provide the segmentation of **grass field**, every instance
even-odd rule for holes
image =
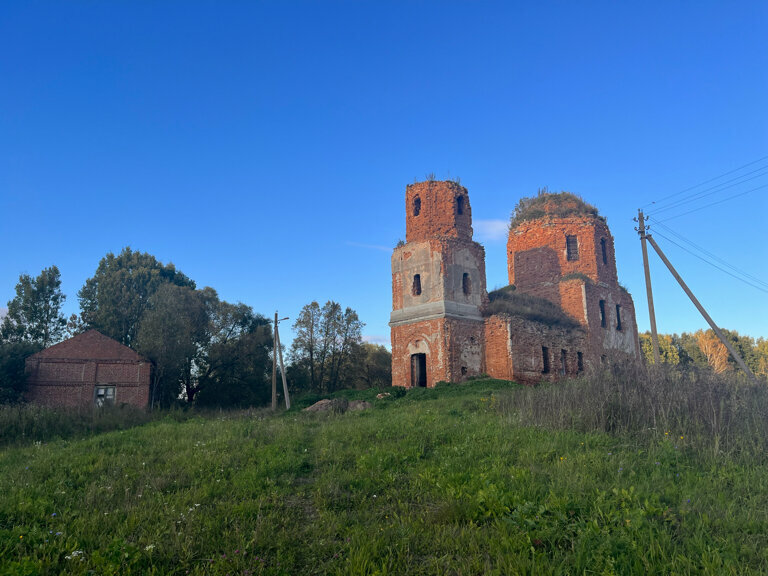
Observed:
[[[585,394],[578,383],[532,390],[497,381],[483,380],[411,392],[402,397],[375,400],[376,390],[345,394],[373,402],[373,410],[336,414],[309,414],[297,410],[274,416],[265,411],[163,417],[127,429],[74,436],[68,439],[7,443],[0,456],[0,574],[768,574],[768,471],[761,443],[729,442],[709,451],[705,433],[681,428],[591,429],[583,423],[564,427],[558,418],[549,424],[524,407]]]

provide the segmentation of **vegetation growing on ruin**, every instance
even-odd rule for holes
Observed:
[[[580,325],[569,316],[557,305],[543,298],[516,292],[514,284],[489,292],[489,303],[485,308],[483,312],[486,317],[493,315],[502,315],[519,316],[529,320],[540,322],[549,326],[556,326],[566,328],[576,328]]]
[[[576,279],[584,281],[585,283],[592,284],[593,282],[591,278],[585,274],[580,272],[573,272],[562,276],[560,279],[561,282]]]
[[[553,217],[560,218],[574,216],[591,216],[605,220],[599,214],[597,208],[583,200],[580,196],[569,192],[552,193],[543,188],[536,196],[521,198],[513,211],[510,222],[510,228],[513,229],[528,221],[546,217]]]
[[[731,375],[654,368],[649,372],[618,365],[606,371],[563,383],[531,388],[490,380],[411,391],[377,400],[375,391],[343,391],[334,397],[369,400],[374,407],[364,412],[310,414],[296,410],[272,416],[268,411],[208,413],[179,422],[169,417],[131,429],[69,440],[6,447],[0,454],[0,574],[190,574],[194,575],[369,574],[767,574],[768,494],[768,387],[752,386]]]

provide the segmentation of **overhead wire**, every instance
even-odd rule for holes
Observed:
[[[648,214],[658,214],[684,205],[739,185],[759,178],[768,174],[768,166],[764,166],[753,171],[742,175],[722,183],[685,197],[668,206],[663,207],[657,210],[653,210]],[[763,171],[763,172],[749,178],[744,177]]]
[[[659,226],[664,229],[666,234],[670,234],[674,236],[679,240],[686,243],[694,249],[697,250],[706,256],[716,261],[722,265],[758,284],[768,289],[768,282],[765,281],[745,271],[740,269],[732,264],[705,249],[689,239],[683,236],[668,226],[652,218],[653,223],[652,226],[655,231]]]
[[[687,211],[682,213],[659,220],[659,222],[664,222],[699,211],[706,208],[720,204],[738,197],[740,197],[755,191],[768,187],[768,183],[745,191],[741,192],[717,201]]]
[[[737,168],[714,177],[693,186],[691,186],[680,191],[669,195],[657,201],[652,201],[644,205],[642,208],[645,208],[649,206],[662,204],[679,195],[722,178],[729,175],[737,172],[764,160],[768,160],[768,156],[763,157],[743,165]]]
[[[768,294],[768,290],[762,287],[737,276],[700,256],[691,251],[660,232],[656,231],[653,235],[657,235],[692,255],[728,275],[764,293]]]

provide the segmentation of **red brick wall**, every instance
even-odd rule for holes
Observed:
[[[94,406],[96,385],[106,385],[115,386],[115,404],[128,404],[140,407],[147,407],[149,400],[149,392],[151,365],[147,362],[137,361],[111,360],[88,361],[32,357],[27,360],[26,368],[28,376],[26,398],[30,401],[53,407],[79,407]]]
[[[578,352],[582,353],[584,370],[588,368],[591,362],[588,351],[588,343],[585,332],[578,329],[566,329],[554,327],[517,317],[495,315],[488,318],[485,323],[486,357],[486,373],[495,378],[513,380],[521,383],[530,384],[545,380],[553,381],[578,374]],[[549,364],[549,373],[544,373],[543,346],[548,348]],[[565,350],[565,376],[561,372],[561,350]]]
[[[617,287],[613,288],[608,286],[596,284],[587,284],[585,288],[589,319],[589,326],[588,331],[592,350],[596,358],[613,350],[623,351],[639,359],[640,353],[634,305],[631,295]],[[601,326],[599,300],[605,301],[605,327]],[[620,304],[622,330],[617,330],[616,313],[616,304]]]
[[[585,352],[592,363],[597,361],[609,350],[622,350],[632,355],[638,355],[637,334],[634,307],[631,296],[619,287],[615,261],[614,242],[606,223],[599,218],[590,215],[564,218],[547,217],[526,222],[510,231],[508,242],[508,270],[510,283],[514,283],[519,291],[545,298],[561,306],[564,311],[587,329],[588,346]],[[567,260],[566,236],[576,236],[578,240],[578,260]],[[622,307],[622,330],[615,330],[616,303]],[[606,308],[606,328],[601,327],[599,300],[604,300]],[[564,276],[575,273],[583,274],[587,279],[578,277],[562,280]],[[602,240],[606,241],[604,262]]]
[[[391,327],[392,347],[392,381],[395,386],[411,387],[411,355],[422,353],[426,355],[427,379],[427,387],[432,387],[439,381],[457,382],[482,374],[484,330],[483,322],[445,318],[437,318]]]
[[[448,363],[445,350],[445,318],[440,318],[392,327],[391,331],[392,351],[392,383],[396,386],[411,387],[411,355],[422,353],[426,355],[427,378],[427,387],[433,387],[437,381],[445,381],[448,377]]]
[[[582,273],[594,281],[613,283],[617,281],[613,239],[607,226],[600,218],[588,216],[579,216],[566,218],[543,218],[525,222],[510,231],[507,244],[509,282],[521,288],[544,281],[552,281],[556,278],[573,273]],[[579,259],[572,261],[567,260],[566,239],[569,235],[578,237]],[[603,264],[601,241],[604,237],[606,241],[607,264]]]
[[[471,212],[467,190],[462,186],[452,181],[428,181],[408,185],[406,189],[406,238],[407,242],[429,239],[435,237],[450,237],[468,239],[472,239]],[[418,215],[414,215],[414,203],[417,197],[420,201],[420,210]],[[463,207],[461,215],[457,210],[459,197],[463,198]]]

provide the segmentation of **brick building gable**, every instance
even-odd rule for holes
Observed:
[[[87,360],[114,360],[134,362],[146,362],[147,360],[130,348],[103,334],[94,329],[91,329],[50,347],[30,357],[33,358],[50,359]]]

